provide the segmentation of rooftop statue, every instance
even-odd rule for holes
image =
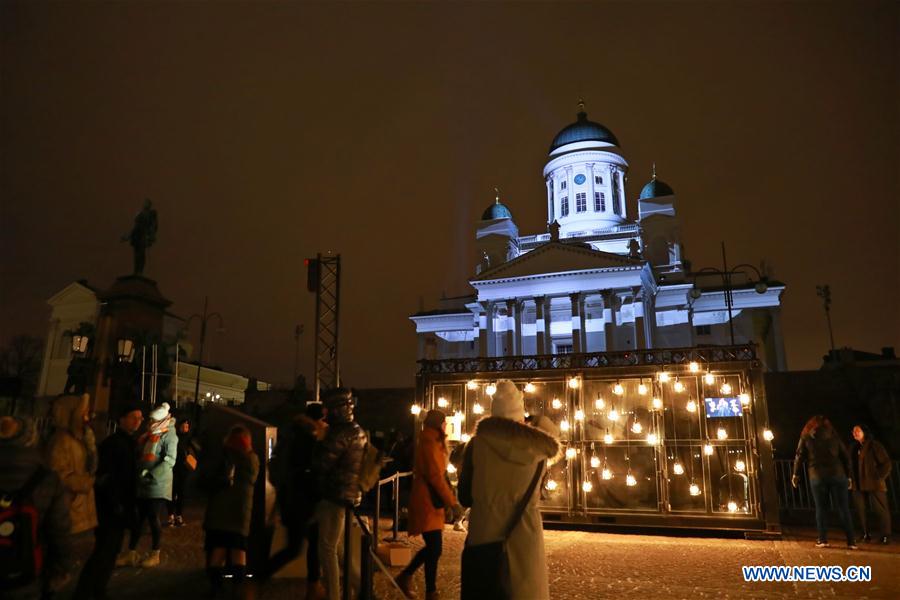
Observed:
[[[134,270],[133,274],[142,275],[144,270],[146,258],[146,250],[155,243],[158,226],[157,211],[153,208],[150,200],[146,199],[142,210],[136,215],[133,228],[130,233],[122,237],[122,241],[128,241],[133,248]]]

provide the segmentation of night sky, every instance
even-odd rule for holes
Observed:
[[[414,385],[416,342],[409,315],[442,296],[466,293],[475,262],[473,226],[498,186],[523,235],[545,231],[546,203],[542,170],[553,135],[575,119],[577,98],[584,96],[590,118],[614,131],[629,162],[628,214],[655,161],[659,177],[676,190],[686,254],[696,268],[719,265],[719,243],[725,239],[731,262],[766,263],[788,286],[782,301],[789,369],[818,368],[829,341],[816,284],[832,285],[835,343],[872,351],[900,343],[900,133],[900,7],[896,2],[831,3],[625,3],[508,5],[211,3],[0,4],[0,127],[0,342],[18,333],[46,335],[49,296],[80,277],[101,288],[132,269],[130,246],[120,242],[147,196],[159,211],[160,230],[146,270],[183,317],[202,309],[204,295],[225,318],[226,332],[208,337],[210,362],[281,385],[293,376],[295,324],[306,324],[301,363],[310,375],[314,300],[306,291],[303,258],[328,249],[342,254],[342,371],[346,384],[362,387]]]

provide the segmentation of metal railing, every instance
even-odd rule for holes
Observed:
[[[754,344],[743,345],[669,349],[658,349],[550,355],[469,358],[419,361],[419,371],[421,375],[432,374],[454,374],[488,372],[503,372],[557,369],[574,369],[608,367],[660,366],[686,364],[693,360],[705,365],[721,362],[755,361],[757,357]]]
[[[413,475],[411,470],[407,472],[398,472],[378,481],[376,488],[375,515],[374,521],[375,527],[376,545],[380,529],[381,503],[381,487],[389,483],[393,483],[392,498],[394,506],[393,517],[392,534],[391,541],[395,541],[398,539],[399,527],[400,502],[399,483],[401,478]]]
[[[776,485],[778,490],[779,504],[782,512],[815,511],[815,505],[806,469],[801,469],[799,476],[800,481],[798,487],[794,488],[791,484],[791,479],[793,468],[793,460],[785,459],[776,459],[775,463]],[[892,513],[896,515],[900,513],[900,463],[895,460],[892,467],[892,471],[886,482],[887,488],[888,504]]]

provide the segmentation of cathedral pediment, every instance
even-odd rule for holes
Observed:
[[[512,260],[483,271],[471,282],[479,282],[495,280],[536,276],[557,273],[610,269],[626,269],[644,266],[643,260],[606,252],[598,251],[579,244],[570,244],[552,241]]]

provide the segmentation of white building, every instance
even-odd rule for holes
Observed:
[[[605,127],[588,119],[582,104],[576,121],[559,132],[553,140],[543,172],[546,185],[547,233],[520,236],[510,209],[496,198],[474,228],[479,261],[469,282],[473,295],[442,299],[438,309],[412,315],[419,340],[419,359],[431,359],[551,354],[731,344],[731,326],[735,344],[755,342],[769,370],[786,370],[779,306],[785,285],[770,280],[759,284],[758,274],[749,269],[733,275],[727,289],[721,275],[691,272],[683,256],[675,191],[654,175],[638,194],[636,219],[627,213],[626,178],[628,166],[615,136]],[[732,318],[729,324],[727,293],[730,288]]]

